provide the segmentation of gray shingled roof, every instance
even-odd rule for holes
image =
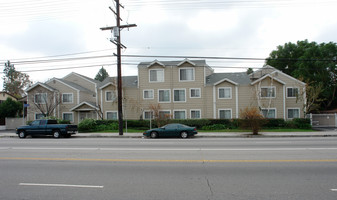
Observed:
[[[126,76],[122,77],[122,83],[123,87],[134,88],[138,87],[138,77],[136,76]],[[100,82],[98,86],[99,88],[109,83],[112,83],[117,84],[117,77],[107,77],[104,81]]]
[[[209,85],[213,85],[218,82],[222,80],[227,78],[228,79],[234,82],[239,84],[240,85],[247,85],[251,83],[251,81],[249,75],[246,74],[246,72],[239,72],[237,73],[214,73],[206,77],[206,84]]]
[[[77,89],[78,90],[89,93],[92,94],[90,93],[95,93],[95,91],[92,91],[77,84],[69,81],[67,81],[63,79],[58,79],[56,80],[60,80],[59,81],[71,86],[72,87]]]
[[[86,76],[76,73],[78,75],[84,78],[89,80],[98,84],[101,82],[99,81]],[[75,73],[74,71],[73,73]]]

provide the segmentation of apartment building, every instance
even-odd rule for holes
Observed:
[[[266,66],[248,75],[244,72],[232,73],[217,73],[203,60],[190,60],[186,59],[178,61],[163,61],[141,62],[138,66],[138,76],[123,76],[123,111],[124,119],[152,119],[156,114],[161,117],[168,117],[176,119],[225,118],[239,118],[240,110],[246,107],[258,107],[265,117],[289,119],[303,117],[305,101],[305,84],[298,80],[270,66]],[[61,79],[53,78],[44,83],[37,83],[27,89],[27,101],[31,105],[28,109],[28,120],[38,119],[49,109],[50,115],[60,118],[69,120],[76,124],[85,118],[104,119],[118,119],[117,96],[117,82],[115,77],[110,77],[101,82],[73,72]]]

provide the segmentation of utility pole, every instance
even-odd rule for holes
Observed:
[[[122,20],[120,17],[120,7],[124,8],[121,4],[120,6],[119,0],[115,0],[116,4],[116,13],[110,6],[109,8],[116,16],[116,26],[114,26],[99,28],[102,30],[112,30],[115,38],[109,40],[117,46],[117,80],[118,100],[118,117],[119,131],[119,135],[123,135],[123,120],[122,93],[122,85],[121,64],[121,47],[125,48],[125,46],[121,44],[121,40],[120,33],[123,28],[137,27],[136,26],[138,25],[134,24],[120,25],[120,23]]]

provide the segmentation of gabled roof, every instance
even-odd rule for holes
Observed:
[[[99,83],[99,81],[88,77],[74,72],[71,72],[71,73],[62,78],[63,79],[64,79],[69,76],[71,75],[75,75],[82,78],[83,79],[84,79],[92,83],[97,84]]]
[[[251,85],[253,85],[263,80],[268,77],[269,78],[270,78],[277,81],[278,82],[284,85],[287,84],[281,80],[274,77],[269,74],[267,74],[251,83]]]
[[[260,78],[267,74],[274,74],[279,73],[286,77],[299,83],[303,85],[307,85],[305,83],[285,73],[280,70],[277,69],[269,65],[266,65],[264,66],[260,69],[250,74],[249,76],[252,78],[256,75],[258,76],[256,77],[257,79],[260,75]],[[269,72],[269,73],[262,74],[263,70],[269,70],[267,69],[273,70],[273,72]]]
[[[247,72],[241,72],[237,73],[214,73],[206,77],[206,84],[209,85],[216,85],[222,82],[226,81],[230,82],[235,85],[248,85],[252,82],[251,81],[249,77],[246,73]]]
[[[195,66],[196,67],[209,67],[206,63],[206,61],[204,60],[193,60],[185,59],[182,61],[160,61],[156,60],[151,62],[140,62],[138,66],[139,67],[147,67],[151,66],[155,63],[160,63],[163,67],[170,66],[179,66],[187,62]]]
[[[126,76],[122,77],[122,83],[123,87],[134,88],[138,87],[138,77],[136,76]],[[99,84],[99,89],[102,89],[110,85],[116,85],[117,87],[117,77],[107,77],[104,81]]]
[[[178,67],[184,64],[184,63],[188,63],[192,65],[192,66],[196,66],[196,64],[191,61],[192,60],[186,59],[184,60],[177,65]]]
[[[30,87],[26,89],[26,92],[28,92],[38,86],[40,86],[52,92],[57,90],[44,83],[38,82],[36,83]]]
[[[60,82],[76,90],[89,93],[92,94],[90,93],[95,93],[95,92],[90,90],[87,88],[85,88],[75,83],[61,79],[58,79]]]
[[[156,64],[161,66],[164,67],[165,67],[165,65],[157,60],[155,60],[152,62],[148,65],[147,64],[147,68],[152,67],[150,66],[156,65]]]
[[[99,110],[99,109],[94,102],[89,102],[85,101],[83,102],[82,102],[69,110],[72,111],[73,111],[77,109],[84,111],[85,110]],[[93,109],[78,109],[82,106],[85,105],[86,105],[92,108]]]
[[[239,84],[227,78],[225,78],[213,84],[216,85],[217,85],[224,82],[228,82],[234,85],[238,85]]]
[[[53,78],[49,80],[45,83],[49,83],[53,81],[57,81],[67,86],[68,87],[78,91],[80,91],[92,94],[92,93],[96,93],[95,92],[81,86],[77,84],[70,81],[65,80],[63,79]]]

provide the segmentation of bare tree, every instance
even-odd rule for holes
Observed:
[[[32,100],[34,107],[34,109],[38,111],[44,115],[44,117],[48,117],[53,115],[55,110],[57,107],[61,102],[62,101],[61,96],[58,92],[54,91],[55,92],[50,92],[44,91],[46,92],[36,93],[31,95],[30,98]]]

